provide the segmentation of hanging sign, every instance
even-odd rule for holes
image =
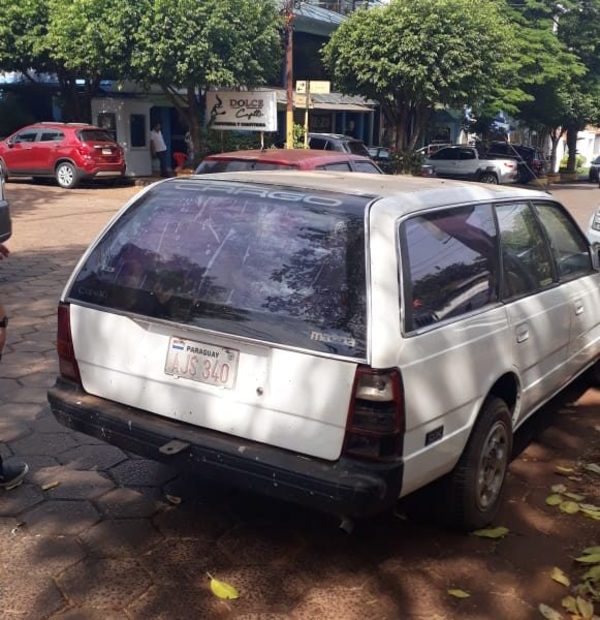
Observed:
[[[207,124],[210,129],[220,130],[251,131],[261,131],[272,132],[277,131],[277,104],[275,91],[208,91],[206,97]]]

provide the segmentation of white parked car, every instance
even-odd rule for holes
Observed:
[[[493,184],[501,184],[516,183],[519,177],[518,166],[516,159],[497,155],[484,155],[476,147],[460,146],[449,146],[441,149],[425,158],[424,163],[433,166],[438,177],[467,180]]]
[[[544,403],[598,359],[600,351],[600,273],[589,244],[566,210],[545,193],[412,177],[294,171],[235,173],[167,180],[144,190],[125,207],[90,246],[67,283],[58,310],[59,379],[48,395],[53,413],[61,423],[116,445],[223,482],[350,517],[376,514],[392,506],[399,498],[436,481],[437,504],[449,525],[470,529],[489,523],[496,515],[510,458],[513,432]]]

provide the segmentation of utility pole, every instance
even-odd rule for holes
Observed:
[[[286,97],[287,101],[286,108],[286,148],[290,149],[294,148],[293,120],[293,96],[294,92],[293,83],[293,30],[294,8],[294,0],[286,0],[285,11],[286,43],[286,69],[285,73],[286,79]]]

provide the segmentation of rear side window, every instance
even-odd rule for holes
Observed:
[[[36,139],[38,133],[37,130],[28,130],[21,132],[15,136],[14,141],[15,144],[19,143],[34,142]]]
[[[206,160],[200,164],[196,171],[196,174],[201,174],[227,172],[241,171],[258,170],[266,171],[273,170],[284,170],[296,167],[283,164],[279,164],[267,162],[258,162],[250,160]]]
[[[363,156],[369,156],[369,152],[363,142],[357,141],[348,141],[348,145],[350,153]]]
[[[359,161],[355,161],[353,164],[356,172],[360,172],[376,174],[380,174],[381,172],[379,168],[371,162]]]
[[[62,141],[64,138],[64,134],[59,131],[55,131],[49,130],[51,131],[42,131],[40,138],[40,142],[45,142]]]
[[[345,162],[335,162],[337,163],[332,163],[321,166],[319,166],[319,170],[334,171],[349,172],[351,169],[349,163]]]
[[[429,159],[436,160],[459,160],[459,153],[458,149],[452,148],[444,148],[431,155]]]
[[[99,129],[90,129],[88,130],[83,130],[79,132],[79,136],[82,142],[113,142],[114,140],[110,133],[107,131]]]
[[[411,331],[477,310],[498,300],[498,246],[492,207],[486,204],[443,210],[408,219],[402,226],[400,232],[404,268],[405,326],[406,331]]]
[[[499,205],[495,206],[501,239],[504,289],[503,298],[513,298],[528,294],[550,286],[553,282],[553,275],[552,262],[548,248],[537,220],[529,204],[524,202]]]
[[[587,243],[580,230],[560,206],[554,203],[535,203],[535,208],[539,218],[549,238],[552,251],[561,279],[567,279],[587,274],[592,271],[592,265]]]
[[[323,139],[319,138],[310,138],[309,143],[310,148],[312,149],[325,150],[327,145],[327,141]]]
[[[73,300],[260,340],[364,359],[366,355],[366,286],[364,214],[368,198],[325,192],[305,192],[291,189],[218,182],[185,181],[161,184],[144,195],[116,221],[96,247],[77,276],[70,293]]]

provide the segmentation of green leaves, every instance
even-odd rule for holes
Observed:
[[[225,582],[216,579],[208,573],[207,574],[210,580],[210,588],[213,594],[220,599],[231,600],[239,598],[239,594],[236,588],[229,584]]]

